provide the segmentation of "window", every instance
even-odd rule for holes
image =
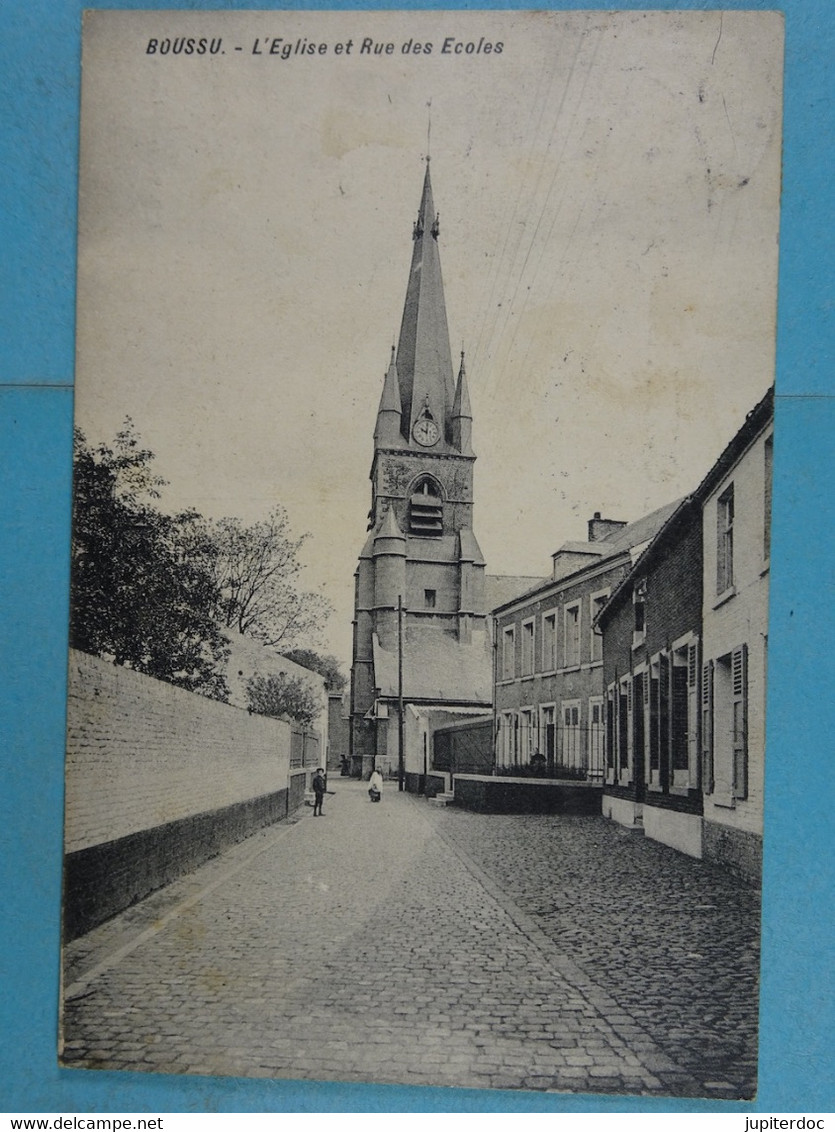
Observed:
[[[555,705],[549,705],[540,707],[540,725],[542,741],[544,745],[544,752],[549,773],[553,772],[556,759],[556,738]]]
[[[608,599],[609,590],[590,595],[590,623],[591,627],[590,648],[590,659],[592,663],[600,662],[602,658],[603,640],[601,631],[594,624],[594,620],[604,607]]]
[[[507,766],[515,762],[515,714],[511,712],[503,712],[499,722],[499,741],[498,745],[501,765]]]
[[[648,740],[648,752],[649,785],[657,787],[660,783],[661,749],[661,660],[660,656],[653,659],[649,670],[648,691],[649,695],[648,728],[645,734]]]
[[[580,603],[565,607],[565,667],[580,666],[580,616],[581,610]]]
[[[659,782],[664,790],[669,786],[669,756],[671,741],[671,666],[669,654],[663,653],[659,656],[658,714],[657,753],[656,758],[659,774]]]
[[[717,595],[721,595],[733,585],[733,536],[734,514],[734,485],[730,484],[719,497],[717,503],[717,584],[716,589]]]
[[[436,605],[436,590],[432,589],[424,589],[424,608],[428,610],[431,609],[435,609]]]
[[[628,677],[621,681],[618,689],[617,744],[617,770],[621,784],[627,784],[628,780],[632,737],[631,732],[632,683]]]
[[[670,746],[671,770],[670,780],[673,785],[677,776],[676,772],[687,772],[689,765],[688,682],[687,649],[683,653],[676,652],[673,657],[671,688]]]
[[[534,618],[522,623],[521,630],[521,674],[524,676],[533,674],[534,668]]]
[[[542,669],[547,672],[555,670],[557,666],[557,656],[556,652],[557,638],[557,616],[555,612],[543,615],[542,628]]]
[[[605,733],[604,710],[603,697],[594,697],[589,700],[588,731],[588,775],[590,779],[599,780],[603,779],[604,767]]]
[[[428,478],[420,481],[410,499],[409,510],[409,528],[411,533],[421,537],[440,537],[443,533],[443,508],[440,490],[436,483]]]
[[[633,648],[645,641],[646,631],[646,580],[642,579],[634,584],[633,591]]]
[[[640,767],[645,754],[645,736],[646,716],[644,702],[645,690],[647,683],[647,673],[645,669],[634,675],[630,686],[631,696],[630,708],[631,718],[631,735],[630,766],[634,764]]]
[[[502,678],[506,680],[515,678],[515,626],[511,626],[503,629],[502,644]]]
[[[520,762],[529,763],[537,747],[537,740],[534,711],[532,708],[523,708],[519,714],[519,750]]]
[[[766,438],[764,448],[764,558],[767,562],[770,557],[771,520],[772,500],[772,475],[773,453],[773,435]]]
[[[581,765],[580,701],[564,702],[562,706],[563,722],[563,748],[562,765],[568,769],[578,769]]]

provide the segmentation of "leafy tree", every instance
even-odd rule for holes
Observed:
[[[274,647],[292,645],[301,640],[317,640],[326,617],[333,611],[330,604],[321,594],[298,591],[297,580],[302,568],[297,552],[309,536],[292,537],[286,510],[277,506],[265,520],[246,527],[238,518],[226,518],[211,524],[208,533],[214,548],[213,576],[220,595],[218,617],[222,624]]]
[[[70,637],[72,646],[215,699],[229,698],[225,679],[218,669],[227,656],[226,644],[212,616],[219,597],[211,566],[215,552],[199,516],[192,511],[173,516],[162,514],[155,505],[165,482],[151,471],[153,453],[141,447],[129,418],[111,446],[92,447],[79,429],[74,436],[74,471]]]
[[[340,670],[339,662],[336,657],[330,654],[321,655],[313,650],[305,648],[296,648],[282,653],[286,658],[323,676],[331,690],[339,692],[343,691],[347,684],[347,679]]]
[[[319,714],[320,707],[315,693],[302,677],[281,673],[265,676],[258,673],[248,679],[246,689],[250,712],[278,718],[290,717],[306,727],[310,726]]]

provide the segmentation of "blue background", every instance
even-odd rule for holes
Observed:
[[[3,976],[0,980],[0,1107],[5,1111],[290,1111],[737,1111],[746,1112],[833,1111],[833,838],[833,667],[831,647],[833,584],[831,533],[835,516],[832,449],[835,409],[831,395],[833,230],[833,10],[829,0],[786,0],[786,68],[777,378],[778,389],[772,563],[760,1079],[755,1105],[261,1081],[59,1070],[56,1061],[72,400],[80,31],[82,5],[76,0],[5,0],[0,13],[0,235],[2,284],[0,310],[0,577],[3,672],[0,695],[3,783],[0,811]],[[626,9],[703,8],[703,3],[668,2],[613,5]],[[257,4],[191,2],[159,6],[190,8],[248,8]],[[767,3],[725,1],[724,8],[770,8]],[[574,0],[562,8],[594,7]],[[343,7],[383,7],[368,1]]]

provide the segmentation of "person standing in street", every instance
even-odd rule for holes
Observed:
[[[316,773],[312,781],[312,787],[314,794],[314,801],[313,816],[324,816],[322,810],[323,799],[326,789],[326,784],[323,768],[317,768]]]
[[[377,794],[377,800],[381,799],[383,786],[383,779],[379,770],[375,769],[372,773],[369,782],[369,794],[374,800],[374,795]]]

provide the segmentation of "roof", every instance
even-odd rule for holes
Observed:
[[[563,552],[579,554],[586,554],[599,557],[606,553],[605,544],[602,540],[596,542],[580,541],[571,541],[563,543],[554,554],[559,554]]]
[[[676,500],[658,509],[618,530],[613,537],[593,543],[564,543],[567,553],[579,553],[574,548],[581,547],[580,553],[589,553],[595,549],[600,551],[591,562],[580,566],[572,572],[556,579],[552,577],[540,581],[534,587],[505,601],[500,605],[492,606],[492,612],[497,613],[506,609],[523,599],[531,599],[536,595],[556,587],[564,587],[575,582],[587,570],[598,567],[604,562],[635,551],[651,540],[682,501]]]
[[[453,636],[438,633],[437,629],[410,628],[406,631],[403,649],[403,698],[440,702],[466,702],[489,705],[491,701],[492,677],[492,648],[486,633],[474,632],[472,645],[463,645]],[[398,693],[398,653],[383,649],[376,634],[373,638],[374,682],[382,697],[395,697]]]
[[[405,435],[409,435],[416,419],[426,404],[439,425],[443,437],[450,420],[455,393],[451,353],[438,245],[438,233],[428,161],[427,163],[418,215],[413,232],[413,253],[397,349],[396,360]]]
[[[453,418],[460,417],[471,418],[472,414],[469,396],[464,357],[464,351],[462,350],[459,370],[453,407]]]
[[[620,553],[624,550],[633,550],[652,539],[678,507],[683,500],[677,499],[661,507],[618,530],[611,539],[602,540],[596,545],[612,548],[612,552]]]
[[[536,576],[524,576],[492,575],[486,574],[484,579],[485,587],[485,606],[488,611],[513,600],[523,594],[542,585],[547,579]]]
[[[485,711],[484,705],[464,706],[445,704],[419,704],[409,703],[405,708],[414,718],[426,720],[434,730],[466,729],[476,724],[481,725],[485,724],[492,725],[492,711]]]
[[[645,573],[652,565],[671,538],[680,528],[691,512],[694,502],[694,495],[689,495],[679,501],[665,522],[634,561],[630,569],[611,593],[605,605],[594,621],[594,625],[604,625],[608,620],[610,614],[619,606],[624,595],[630,594],[635,577]]]
[[[694,495],[702,504],[738,461],[753,441],[773,419],[774,407],[774,386],[772,385],[761,400],[749,411],[743,424],[728,444],[697,488]]]
[[[459,531],[459,551],[461,560],[473,562],[474,564],[484,566],[485,561],[479,545],[472,529],[468,527],[462,527]]]
[[[694,492],[681,500],[610,596],[605,606],[596,619],[596,623],[603,625],[620,602],[625,592],[629,592],[636,576],[647,571],[670,541],[690,518],[692,510],[697,506],[701,507],[705,500],[735,465],[756,437],[767,425],[773,416],[774,387],[772,386],[761,400],[747,415],[744,423],[723,451]]]

